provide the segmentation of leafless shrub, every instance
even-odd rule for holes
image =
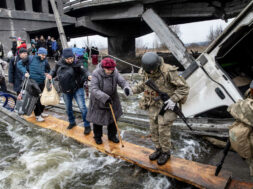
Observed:
[[[209,34],[208,32],[207,39],[209,43],[213,42],[223,31],[222,26],[220,25],[215,28],[211,27],[210,26]]]

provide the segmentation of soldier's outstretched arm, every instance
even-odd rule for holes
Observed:
[[[138,94],[144,92],[145,88],[145,83],[143,80],[142,82],[133,87],[132,86],[132,90],[133,94]]]
[[[189,94],[189,87],[184,78],[180,76],[176,70],[172,71],[170,71],[169,74],[168,79],[176,88],[176,89],[170,99],[174,102],[175,102],[175,103],[179,101],[185,97]]]

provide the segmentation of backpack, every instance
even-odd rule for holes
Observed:
[[[64,66],[62,65],[58,68],[57,73],[58,78],[59,82],[59,85],[61,92],[69,94],[74,92],[76,91],[78,87],[76,82],[74,70],[71,66]]]
[[[249,126],[239,121],[235,121],[232,126],[229,127],[229,138],[231,145],[232,148],[242,157],[248,159],[252,157],[252,150],[251,148],[252,142],[251,143],[252,138],[251,133],[252,135],[252,127]]]

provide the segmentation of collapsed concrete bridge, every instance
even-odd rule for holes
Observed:
[[[119,57],[130,56],[135,56],[135,38],[153,32],[150,28],[150,23],[153,19],[143,19],[143,15],[148,9],[152,8],[159,17],[162,18],[167,25],[171,25],[222,18],[223,20],[236,16],[251,0],[225,0],[221,1],[215,0],[201,0],[197,1],[191,0],[76,0],[72,1],[66,0],[56,0],[58,9],[62,17],[64,27],[67,37],[78,37],[97,34],[108,37],[108,43],[109,53]],[[0,29],[0,40],[3,44],[6,51],[10,49],[11,44],[8,38],[11,36],[19,36],[28,40],[36,35],[45,35],[58,36],[58,34],[52,9],[49,0],[0,0],[0,22],[2,27]]]

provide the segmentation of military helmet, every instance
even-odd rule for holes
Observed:
[[[145,53],[142,57],[141,62],[142,62],[142,66],[145,72],[150,73],[152,71],[156,71],[157,69],[161,64],[161,60],[157,54],[153,52],[149,52]]]

